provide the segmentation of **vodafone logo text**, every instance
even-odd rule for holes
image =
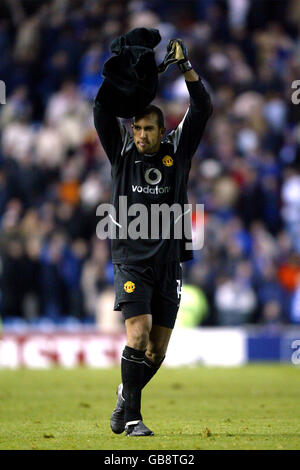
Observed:
[[[162,187],[159,188],[157,185],[155,188],[150,187],[149,185],[144,187],[136,185],[132,185],[132,191],[135,192],[149,194],[164,194],[170,192],[171,188],[170,186]]]

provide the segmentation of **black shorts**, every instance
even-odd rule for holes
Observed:
[[[182,269],[179,261],[162,264],[158,263],[146,263],[142,265],[114,264],[114,275],[115,299],[114,310],[122,310],[124,319],[139,315],[147,314],[151,314],[153,324],[169,328],[173,328],[175,323],[180,302],[182,281]]]

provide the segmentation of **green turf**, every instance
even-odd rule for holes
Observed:
[[[162,369],[143,392],[143,421],[155,432],[155,436],[138,438],[114,435],[109,428],[110,413],[115,404],[115,391],[120,375],[119,369],[93,369],[81,368],[70,370],[61,369],[43,370],[0,370],[0,449],[121,449],[180,450],[213,449],[300,449],[300,368],[290,365],[265,365],[261,364],[235,368],[198,368]]]

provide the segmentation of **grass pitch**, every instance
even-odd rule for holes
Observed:
[[[90,449],[119,450],[143,449],[147,450],[248,449],[300,449],[300,368],[290,365],[270,365],[262,364],[233,368],[184,368],[172,369],[162,368],[143,391],[143,416],[145,424],[155,432],[155,436],[137,438],[112,434],[109,425],[109,419],[116,400],[115,389],[120,380],[120,369],[95,369],[81,368],[69,370],[64,369],[38,370],[0,370],[0,449],[44,449],[61,450]]]

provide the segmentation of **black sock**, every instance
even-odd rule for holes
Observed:
[[[164,359],[164,358],[157,364],[156,364],[149,360],[145,354],[144,361],[144,372],[142,386],[143,389],[146,385],[152,378],[156,373],[160,367]]]
[[[121,363],[121,369],[123,388],[122,395],[125,401],[125,423],[138,420],[142,420],[141,409],[141,393],[143,384],[145,351],[137,350],[128,346],[125,346],[122,356]]]

